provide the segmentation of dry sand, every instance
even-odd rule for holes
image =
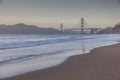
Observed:
[[[7,79],[3,79],[6,80],[120,80],[120,44],[116,44],[118,45],[114,45],[105,47],[97,48],[93,50],[88,54],[81,55],[70,57],[67,61],[60,65],[55,67],[43,70],[33,72],[22,75],[17,76]]]

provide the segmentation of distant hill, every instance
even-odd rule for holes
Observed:
[[[21,23],[13,25],[0,25],[0,34],[57,34],[62,33],[58,30],[53,28],[41,28],[34,25],[28,25]]]

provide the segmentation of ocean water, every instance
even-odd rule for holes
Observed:
[[[106,46],[114,44],[119,43],[120,39],[120,35],[118,34],[113,34],[95,35],[15,35],[9,34],[11,35],[0,35],[0,79],[17,75],[23,74],[29,72],[47,68],[55,66],[60,64],[70,57],[76,55],[84,54],[88,53],[91,49],[99,47]]]

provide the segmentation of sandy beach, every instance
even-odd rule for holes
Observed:
[[[116,45],[109,46],[97,48],[93,50],[88,54],[85,54],[71,57],[66,61],[62,64],[55,67],[46,69],[44,70],[36,71],[21,75],[6,79],[2,79],[5,80],[120,80],[120,44],[116,44]]]

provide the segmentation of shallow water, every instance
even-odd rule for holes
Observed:
[[[92,49],[98,47],[100,47],[114,44],[118,43],[120,39],[120,35],[118,34],[109,34],[105,35],[0,35],[0,79],[7,77],[13,76],[29,72],[37,70],[44,69],[50,67],[55,66],[62,63],[63,62],[69,57],[75,55],[84,54],[88,52]]]

